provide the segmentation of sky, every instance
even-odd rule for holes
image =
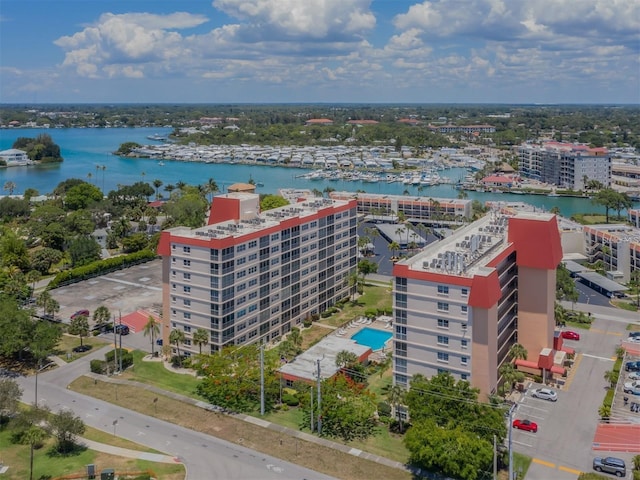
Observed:
[[[611,103],[640,104],[640,0],[172,0],[0,0],[0,103],[519,103]]]

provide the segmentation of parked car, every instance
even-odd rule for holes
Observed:
[[[531,432],[536,433],[538,429],[538,427],[537,423],[531,421],[526,419],[524,420],[517,419],[513,421],[513,428],[514,428]]]
[[[628,337],[631,338],[636,338],[640,337],[640,331],[633,331],[629,333]]]
[[[580,340],[580,336],[579,333],[573,331],[567,330],[563,331],[562,330],[561,336],[563,339],[576,340],[576,341]]]
[[[121,324],[117,324],[115,327],[115,332],[122,335],[128,335],[130,332],[129,326]]]
[[[80,316],[90,317],[90,313],[89,310],[85,309],[81,309],[72,314],[70,317],[72,320]]]
[[[623,389],[624,393],[630,393],[636,395],[640,395],[640,381],[631,381],[633,382],[628,382],[624,383]]]
[[[625,462],[621,459],[614,457],[596,457],[593,461],[593,469],[599,472],[612,473],[619,477],[626,477],[626,467]]]
[[[636,371],[640,371],[640,361],[630,361],[625,363],[625,371],[630,372]]]
[[[626,341],[630,343],[636,343],[640,344],[640,337],[635,336],[633,337],[630,336]]]
[[[557,394],[554,390],[547,388],[540,388],[532,390],[531,396],[534,398],[538,398],[554,402],[557,401]]]
[[[640,380],[640,372],[631,372],[627,377],[627,378],[629,381]]]

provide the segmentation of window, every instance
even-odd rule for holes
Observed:
[[[191,291],[191,287],[189,286],[183,286],[183,291],[186,293],[190,293]]]
[[[184,259],[183,261],[183,265],[185,266],[189,266],[191,265],[191,261],[188,259]]]
[[[468,341],[463,339],[462,341],[461,339],[461,348],[466,349],[468,345]]]
[[[188,319],[192,318],[191,317],[191,313],[187,312],[183,312],[183,318]]]
[[[449,353],[439,352],[437,354],[437,358],[439,362],[448,362],[449,360]]]
[[[449,320],[443,319],[439,319],[437,320],[438,328],[444,328],[448,329],[449,327]]]
[[[449,293],[449,287],[444,285],[438,285],[437,289],[438,295],[448,295]]]
[[[191,275],[192,274],[184,272],[186,273],[183,274],[183,278],[186,280],[190,280],[191,279]]]
[[[461,373],[461,380],[468,380],[468,374],[463,373],[462,375]]]
[[[275,233],[277,234],[272,234],[271,236],[271,240],[274,241],[279,239],[279,233]]]
[[[437,337],[437,343],[440,345],[449,345],[449,337],[440,335],[438,336]]]
[[[185,299],[184,298],[183,303],[186,306],[190,306],[191,304],[191,300],[189,299]],[[175,297],[173,297],[174,299],[175,301]]]
[[[468,330],[467,329],[467,325],[466,323],[462,323],[461,325],[461,329],[464,331]]]
[[[466,296],[464,297],[468,296],[468,289],[466,288],[462,288],[461,291],[461,296]]]
[[[192,332],[191,331],[191,326],[185,325],[184,324],[183,329],[184,331],[188,333]]]
[[[448,312],[449,310],[449,304],[445,302],[438,302],[437,305],[437,310],[443,312]]]
[[[468,311],[468,306],[466,305],[462,305],[461,308],[461,312],[463,313],[467,313]]]
[[[236,253],[241,252],[246,250],[246,246],[245,244],[241,244],[236,247]]]
[[[183,253],[190,253],[190,247],[188,246],[183,246]]]
[[[467,364],[468,366],[468,357],[464,356],[462,356],[461,359],[461,364],[466,366]]]

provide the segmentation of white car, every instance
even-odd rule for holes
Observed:
[[[625,341],[629,343],[633,343],[640,344],[640,336],[633,336],[635,337],[630,337]]]
[[[627,377],[628,380],[631,381],[640,380],[640,372],[631,372]]]
[[[636,380],[637,381],[627,382],[625,383],[623,389],[624,393],[630,393],[636,395],[640,395],[640,381]]]
[[[557,394],[555,391],[548,388],[540,388],[532,390],[531,396],[534,398],[538,398],[554,402],[558,400]]]

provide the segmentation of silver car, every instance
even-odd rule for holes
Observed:
[[[532,390],[531,396],[534,398],[538,398],[554,402],[558,399],[557,393],[553,390],[548,388],[540,388]]]

